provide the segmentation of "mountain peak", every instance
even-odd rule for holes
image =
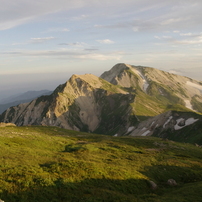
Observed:
[[[129,68],[126,64],[122,63],[119,63],[115,65],[108,71],[105,71],[100,77],[110,82],[111,81],[118,75],[123,71],[127,69],[129,69]]]
[[[120,85],[124,87],[134,87],[141,86],[141,89],[145,92],[147,92],[147,87],[148,89],[149,83],[145,75],[145,67],[139,66],[133,66],[128,64],[122,63],[118,63],[120,64],[115,65],[112,69],[103,73],[100,77],[106,80],[111,83],[116,85]]]
[[[96,88],[99,88],[102,84],[99,78],[99,77],[96,76],[92,74],[88,74],[80,75],[74,74],[70,79],[70,80],[68,81],[73,82],[71,81],[79,83],[82,82],[88,83],[90,85]]]

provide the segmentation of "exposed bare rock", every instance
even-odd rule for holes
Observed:
[[[15,126],[17,126],[15,124],[11,123],[5,123],[1,122],[0,125],[0,127]]]
[[[149,181],[149,183],[151,187],[152,190],[156,190],[158,188],[157,184],[152,181]]]
[[[177,184],[175,180],[173,179],[169,179],[167,182],[168,185],[173,186],[177,186]]]

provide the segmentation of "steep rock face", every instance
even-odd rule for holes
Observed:
[[[12,122],[19,126],[26,125],[44,125],[57,126],[69,129],[109,134],[123,134],[127,129],[130,124],[138,121],[133,113],[133,109],[131,105],[135,98],[134,94],[129,93],[116,86],[109,83],[102,79],[90,74],[80,75],[82,76],[74,75],[65,84],[58,86],[52,94],[48,96],[43,96],[36,99],[29,103],[19,105],[8,109],[0,116],[0,120],[3,122]]]
[[[145,99],[150,99],[154,100],[160,104],[157,105],[161,105],[164,107],[159,107],[158,111],[159,111],[156,115],[172,107],[177,104],[185,107],[191,110],[196,110],[194,111],[202,112],[202,82],[178,75],[173,74],[153,68],[147,67],[127,65],[128,64],[117,64],[110,70],[102,74],[100,77],[116,85],[119,85],[128,88],[135,89],[137,98],[136,101],[138,101],[138,97],[145,97]],[[144,103],[145,108],[147,108],[146,103]],[[150,111],[149,107],[147,111]],[[144,100],[141,98],[142,102]]]

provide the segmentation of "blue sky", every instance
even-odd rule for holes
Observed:
[[[53,89],[59,84],[65,82],[73,74],[78,74],[91,73],[98,76],[103,72],[108,70],[117,63],[124,63],[136,65],[148,66],[202,80],[202,0],[141,0],[76,0],[72,1],[66,0],[0,0],[1,4],[0,13],[0,92],[2,97],[10,94],[28,90]]]

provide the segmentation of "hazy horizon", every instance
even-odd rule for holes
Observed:
[[[0,100],[6,98],[10,96],[15,95],[29,91],[34,91],[47,90],[54,91],[57,86],[66,82],[73,74],[77,74],[82,75],[82,74],[91,73],[97,76],[99,76],[105,71],[101,72],[99,71],[91,72],[85,72],[85,69],[84,71],[78,72],[74,72],[50,73],[44,74],[46,73],[40,74],[41,73],[35,74],[16,74],[0,75],[0,79],[4,85],[0,87],[0,94],[1,92]],[[196,75],[194,79],[194,73],[192,77],[190,73],[189,76],[181,74],[178,73],[178,75],[186,76],[193,79],[197,80],[202,81],[202,80],[198,79]],[[110,70],[111,66],[110,68],[104,70],[106,71]],[[14,86],[12,82],[17,82]],[[175,75],[175,72],[170,71],[170,73],[174,73]],[[197,76],[200,78],[200,75]],[[11,83],[9,82],[12,81]]]

